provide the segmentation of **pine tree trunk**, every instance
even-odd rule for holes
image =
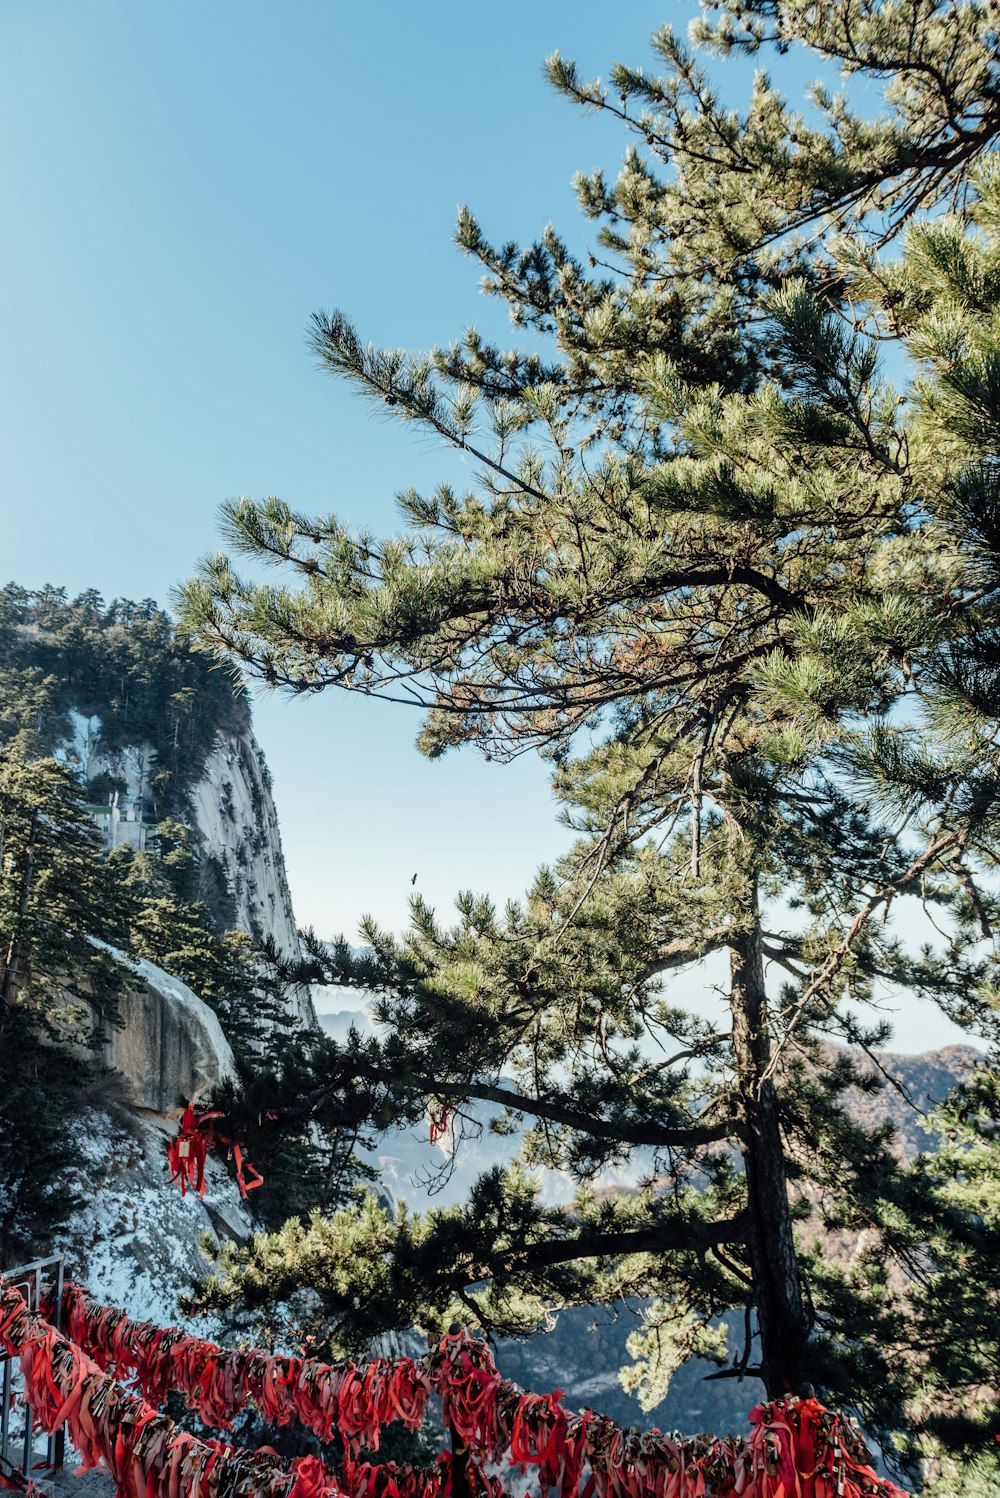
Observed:
[[[772,1079],[763,1079],[771,1051],[766,1019],[762,942],[755,880],[752,900],[738,937],[730,945],[733,1047],[737,1068],[739,1100],[745,1132],[743,1150],[748,1198],[748,1244],[760,1337],[762,1378],[771,1397],[797,1389],[807,1376],[808,1321],[803,1300],[789,1206],[784,1149],[779,1126],[777,1096]]]

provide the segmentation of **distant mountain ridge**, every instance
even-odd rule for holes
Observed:
[[[896,1134],[896,1150],[901,1159],[909,1160],[933,1147],[933,1136],[925,1127],[926,1114],[983,1059],[983,1053],[971,1045],[953,1044],[935,1050],[914,1054],[887,1052],[876,1053],[878,1062],[858,1052],[855,1062],[857,1069],[870,1077],[885,1073],[899,1085],[894,1087],[889,1081],[879,1092],[867,1093],[853,1088],[847,1095],[848,1110],[855,1121],[870,1129],[887,1122],[892,1124]]]

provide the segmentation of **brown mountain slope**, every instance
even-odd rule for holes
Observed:
[[[927,1113],[982,1060],[982,1053],[972,1046],[958,1044],[918,1054],[876,1053],[876,1061],[862,1054],[856,1054],[855,1064],[857,1071],[869,1075],[881,1074],[888,1080],[879,1091],[870,1094],[853,1088],[846,1099],[851,1118],[869,1129],[888,1121],[894,1126],[899,1156],[908,1160],[934,1147],[934,1139],[924,1126]]]

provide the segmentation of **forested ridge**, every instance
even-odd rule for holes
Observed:
[[[49,754],[72,738],[68,712],[99,717],[101,751],[111,756],[122,747],[149,744],[156,753],[156,770],[146,788],[152,820],[183,812],[185,794],[198,779],[220,728],[238,732],[248,727],[249,715],[232,671],[218,666],[178,637],[172,618],[149,597],[138,602],[122,598],[106,603],[95,589],[70,599],[65,589],[48,586],[32,591],[10,582],[0,592],[0,744],[16,741],[31,758]],[[91,790],[99,797],[109,787],[103,781]]]

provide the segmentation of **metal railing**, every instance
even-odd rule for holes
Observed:
[[[50,1436],[36,1430],[32,1413],[24,1398],[18,1361],[0,1350],[0,1469],[8,1479],[43,1481],[61,1469],[64,1461],[65,1432],[63,1427]],[[23,1293],[31,1311],[38,1312],[46,1292],[52,1291],[51,1324],[59,1328],[64,1276],[64,1259],[59,1255],[3,1271],[4,1279]]]

